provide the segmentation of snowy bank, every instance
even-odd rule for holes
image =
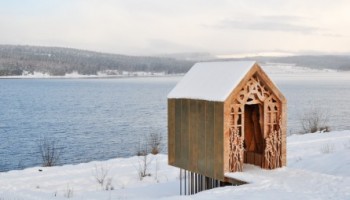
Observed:
[[[138,168],[140,160],[138,157],[124,158],[119,158],[101,162],[93,162],[76,165],[69,165],[47,168],[36,167],[23,170],[0,173],[0,200],[63,199],[67,199],[67,194],[71,194],[70,199],[202,199],[312,199],[350,199],[350,131],[335,131],[328,133],[318,133],[302,135],[293,135],[287,138],[288,160],[287,167],[275,170],[264,170],[251,165],[246,165],[242,173],[230,173],[226,175],[244,180],[250,183],[240,186],[229,186],[213,189],[190,196],[179,196],[179,169],[167,165],[167,155],[148,156],[151,161],[149,171],[152,175],[141,180],[138,176]],[[110,181],[113,190],[104,190],[96,180],[96,174],[102,169],[107,170],[106,182]]]

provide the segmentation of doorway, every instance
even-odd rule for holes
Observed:
[[[264,143],[262,127],[263,119],[262,121],[263,113],[260,104],[253,104],[251,105],[245,105],[244,110],[244,146],[245,150],[244,157],[244,162],[247,163],[256,165],[261,166],[262,163],[261,160],[264,149]]]

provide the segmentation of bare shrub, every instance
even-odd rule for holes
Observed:
[[[320,152],[323,154],[328,154],[334,152],[334,145],[330,143],[328,143],[324,145],[320,148]]]
[[[18,163],[17,165],[17,169],[20,169],[21,170],[25,168],[23,162],[22,158]]]
[[[148,149],[149,149],[147,144],[143,143],[140,141],[139,141],[137,150],[136,151],[136,155],[139,156],[145,156],[149,153]]]
[[[157,132],[153,132],[148,135],[148,143],[150,147],[150,153],[154,154],[155,155],[159,153],[160,153],[162,146],[163,138],[160,132],[156,133]]]
[[[343,143],[344,147],[344,148],[349,149],[350,149],[350,138],[347,142]]]
[[[157,182],[159,182],[158,176],[159,164],[157,156],[155,159],[156,159],[155,163],[156,161],[155,168],[155,173],[154,177]]]
[[[148,154],[151,153],[154,155],[159,154],[163,146],[163,137],[161,134],[161,133],[152,132],[149,134],[144,136],[144,139],[141,141],[146,141],[144,142],[139,141],[138,146],[136,153],[137,156],[143,156]]]
[[[71,188],[68,184],[67,187],[65,191],[64,192],[64,197],[67,198],[72,198],[73,196],[73,192],[74,194],[73,189],[74,188]]]
[[[152,161],[152,159],[150,159],[149,154],[153,154],[154,155],[158,154],[161,150],[163,143],[163,138],[161,134],[162,133],[152,132],[150,134],[146,135],[145,134],[144,142],[139,142],[136,154],[138,157],[138,165],[137,169],[139,178],[141,181],[144,177],[149,176],[152,174],[148,172],[149,166]],[[157,173],[158,167],[156,167],[156,175]]]
[[[105,181],[107,177],[109,172],[109,168],[105,166],[103,166],[102,164],[99,166],[95,165],[93,172],[93,177],[94,175],[95,179],[97,182],[101,187],[103,189],[105,182]]]
[[[105,186],[105,190],[114,190],[114,186],[112,184],[112,180],[114,179],[110,178],[107,178],[106,185]]]
[[[301,117],[300,118],[301,126],[302,124],[303,133],[314,133],[319,131],[322,132],[328,132],[330,131],[330,127],[327,124],[329,120],[329,117],[328,112],[325,111],[317,108],[311,107],[309,110],[305,111]]]
[[[138,160],[138,167],[137,169],[139,178],[141,181],[144,177],[148,176],[151,176],[150,172],[149,174],[148,171],[149,165],[151,162],[151,160],[149,158],[149,151],[148,144],[142,143],[144,144],[139,144],[139,148],[137,152]]]
[[[63,196],[67,198],[68,199],[73,197],[73,192],[74,194],[73,190],[74,189],[68,186],[70,185],[67,185],[67,187],[65,191],[64,192]]]
[[[39,152],[41,156],[42,162],[42,166],[45,167],[49,167],[57,165],[59,161],[62,151],[63,150],[59,147],[59,143],[57,139],[53,138],[50,138],[44,137],[40,139],[38,144],[39,150]]]

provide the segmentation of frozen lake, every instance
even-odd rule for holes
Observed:
[[[167,95],[181,77],[154,77],[150,78],[89,79],[0,79],[0,171],[40,165],[40,156],[38,150],[38,140],[44,136],[58,139],[63,148],[60,164],[87,162],[93,160],[104,160],[117,157],[127,157],[135,154],[139,141],[143,139],[145,134],[152,132],[161,132],[166,140],[167,114]],[[328,113],[329,117],[329,125],[332,130],[339,130],[350,129],[350,77],[350,73],[322,72],[286,67],[266,66],[265,69],[288,99],[288,133],[297,133],[300,129],[299,119],[302,112],[312,107],[320,109]]]

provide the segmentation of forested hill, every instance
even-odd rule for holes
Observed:
[[[259,56],[255,57],[249,57],[243,58],[243,60],[253,60],[257,61],[260,63],[285,63],[294,64],[298,66],[306,67],[316,69],[331,69],[341,71],[350,71],[350,56],[348,55],[296,55],[296,56],[274,57],[263,57]],[[242,59],[234,59],[237,60],[242,60]]]
[[[0,76],[22,75],[24,71],[27,73],[40,72],[56,76],[64,75],[67,73],[77,72],[84,75],[94,75],[98,72],[112,70],[113,73],[125,71],[132,72],[138,71],[151,72],[163,72],[167,74],[186,73],[195,62],[202,61],[245,60],[255,60],[262,64],[267,63],[286,63],[295,64],[299,66],[321,69],[332,69],[346,71],[350,71],[350,56],[344,55],[326,55],[314,56],[310,55],[300,56],[274,57],[250,57],[235,59],[216,59],[214,55],[199,53],[175,54],[164,55],[156,57],[136,56],[128,56],[124,55],[103,53],[69,48],[53,47],[27,46],[5,45],[0,45]]]
[[[81,74],[89,75],[94,74],[100,71],[110,70],[127,71],[131,72],[136,71],[159,72],[164,72],[168,74],[181,73],[187,72],[190,67],[194,64],[194,61],[187,61],[170,58],[160,57],[151,57],[129,56],[114,54],[101,53],[90,51],[67,48],[53,47],[25,46],[5,45],[0,45],[0,76],[11,75],[21,75],[24,70],[30,73],[35,71],[47,73],[51,75],[63,75],[75,71]]]

